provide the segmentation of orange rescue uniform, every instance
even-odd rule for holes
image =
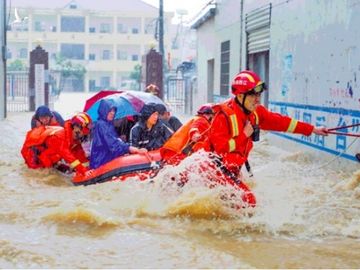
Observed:
[[[211,124],[204,116],[200,115],[193,118],[177,130],[164,145],[161,149],[161,154],[164,160],[172,164],[176,164],[190,154],[204,148],[205,151],[209,151],[208,133]],[[201,134],[200,139],[196,142],[191,142],[191,137],[197,132]]]
[[[62,159],[64,159],[70,166],[70,167],[83,174],[87,169],[83,166],[88,166],[88,160],[79,140],[74,140],[72,134],[71,122],[66,120],[64,127],[44,126],[36,127],[28,132],[21,152],[29,168],[37,168],[50,167]]]
[[[216,114],[209,132],[209,139],[214,152],[220,155],[225,166],[233,172],[238,174],[240,168],[247,160],[253,145],[251,137],[246,137],[243,131],[247,121],[250,121],[252,125],[258,124],[261,129],[265,130],[278,131],[303,134],[307,136],[311,134],[314,128],[314,126],[277,113],[270,112],[263,105],[258,105],[254,112],[250,113],[249,115],[245,114],[234,98],[215,106],[214,110]]]

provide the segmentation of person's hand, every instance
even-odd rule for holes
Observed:
[[[328,129],[324,127],[315,127],[312,132],[313,133],[317,135],[328,136]]]
[[[254,131],[253,127],[250,121],[247,121],[247,122],[244,128],[243,132],[247,138],[251,136]]]
[[[76,172],[82,175],[86,175],[84,174],[89,170],[81,164],[80,164],[74,168]]]
[[[130,145],[129,152],[132,154],[143,154],[148,152],[148,150],[144,148],[139,148],[131,146]]]
[[[193,134],[191,138],[191,141],[196,142],[201,138],[201,134],[198,132],[197,132]]]
[[[89,170],[85,172],[85,177],[89,177],[93,175],[94,171],[93,169]]]

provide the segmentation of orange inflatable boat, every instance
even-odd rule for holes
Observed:
[[[153,150],[155,151],[150,151],[145,155],[137,154],[133,154],[119,157],[107,163],[92,171],[92,173],[88,176],[77,174],[73,177],[73,185],[88,185],[115,180],[125,181],[130,177],[135,177],[142,181],[157,174],[162,167],[162,158],[159,150]],[[220,170],[216,170],[216,165],[213,163],[205,162],[200,165],[200,167],[209,174],[204,181],[208,181],[209,188],[213,188],[217,185],[227,185],[232,186],[235,190],[242,191],[241,200],[247,206],[255,207],[256,203],[256,198],[249,188],[244,182],[239,180]],[[187,180],[187,171],[181,174],[182,181],[181,186],[186,184]],[[245,206],[241,206],[242,209]],[[241,203],[240,205],[245,205]]]
[[[107,163],[92,171],[91,175],[86,176],[77,174],[73,177],[73,185],[87,185],[105,182],[110,181],[115,177],[119,180],[125,180],[129,177],[134,176],[140,176],[140,180],[144,180],[148,178],[152,173],[156,173],[160,168],[162,160],[159,149],[154,151],[149,151],[147,155],[135,154],[127,155],[119,157]]]

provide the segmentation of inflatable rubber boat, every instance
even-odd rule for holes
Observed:
[[[106,182],[116,180],[125,181],[131,177],[135,177],[141,181],[154,177],[163,167],[163,161],[159,150],[152,151],[149,151],[146,155],[136,154],[127,155],[119,157],[93,170],[91,174],[85,175],[76,174],[73,178],[73,185],[88,185]],[[236,190],[241,192],[241,200],[247,207],[249,206],[254,207],[256,204],[256,200],[255,196],[247,185],[233,176],[219,169],[216,169],[216,165],[211,162],[205,162],[199,165],[207,173],[206,180],[208,188],[213,188],[218,185],[231,186]],[[185,185],[188,181],[187,172],[183,172],[181,175],[181,182],[179,186]],[[243,209],[243,204],[239,204]]]

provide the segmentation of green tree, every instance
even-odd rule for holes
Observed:
[[[12,62],[8,63],[7,68],[8,71],[25,71],[26,69],[26,67],[22,61],[18,59],[17,59]]]
[[[141,82],[141,70],[142,66],[140,64],[136,64],[133,70],[130,75],[130,78],[135,81],[136,81],[139,92],[141,89],[140,90]]]
[[[55,59],[56,63],[56,68],[60,73],[60,81],[59,85],[58,94],[60,94],[64,87],[67,79],[74,78],[78,81],[81,81],[83,84],[85,73],[86,75],[86,69],[83,65],[79,64],[74,64],[72,61],[65,58],[60,55],[57,55]]]

